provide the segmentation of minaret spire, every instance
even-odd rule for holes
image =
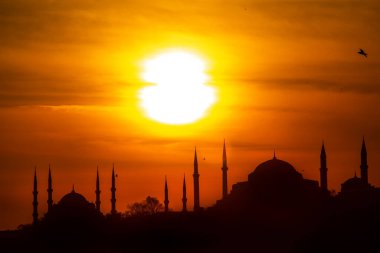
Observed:
[[[223,173],[222,176],[222,197],[224,198],[226,197],[228,193],[227,176],[228,167],[227,166],[227,159],[226,150],[225,141],[224,139],[223,150],[223,167],[221,169]]]
[[[33,219],[33,225],[36,225],[38,222],[38,200],[37,181],[36,168],[35,166],[34,179],[33,196],[33,215],[32,213]]]
[[[184,174],[183,187],[183,193],[182,202],[183,206],[182,211],[185,212],[187,211],[187,204],[186,189],[186,181],[185,176]]]
[[[165,208],[165,212],[168,212],[169,210],[169,206],[168,208],[169,204],[168,192],[167,179],[165,175],[165,198],[164,202]]]
[[[367,153],[365,141],[364,136],[362,141],[361,156],[361,163],[360,167],[361,171],[361,178],[364,182],[368,184],[368,170],[367,157]]]
[[[53,192],[52,185],[52,181],[50,165],[49,163],[49,167],[48,182],[48,188],[47,190],[48,194],[48,198],[47,202],[48,206],[48,212],[50,212],[52,208],[53,203],[52,192]]]
[[[223,167],[227,167],[227,158],[226,151],[225,140],[224,138],[223,151]]]
[[[194,211],[198,211],[200,210],[200,206],[199,189],[199,180],[198,165],[196,148],[195,147],[194,160],[194,171],[193,175],[194,183]]]
[[[326,193],[327,191],[328,193],[327,182],[327,170],[328,172],[327,165],[326,153],[325,150],[324,143],[323,141],[320,157],[320,184],[322,192]]]
[[[101,205],[100,196],[100,192],[101,194],[100,187],[100,182],[99,177],[98,168],[97,166],[97,170],[96,187],[96,192],[95,190],[96,196],[96,203],[95,201],[96,209],[99,213],[100,211],[100,203]]]
[[[116,214],[116,200],[115,193],[116,193],[115,180],[114,165],[113,163],[112,178],[111,195],[111,214]]]

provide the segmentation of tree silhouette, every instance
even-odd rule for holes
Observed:
[[[143,216],[152,215],[157,213],[163,210],[163,206],[159,201],[157,198],[148,196],[146,199],[140,202],[136,202],[131,205],[128,205],[127,216]]]

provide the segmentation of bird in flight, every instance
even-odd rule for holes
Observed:
[[[359,49],[359,51],[357,53],[362,55],[366,57],[367,57],[367,53],[362,49]]]

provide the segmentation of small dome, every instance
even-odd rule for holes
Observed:
[[[361,185],[365,182],[363,181],[358,177],[355,175],[354,177],[349,179],[345,181],[342,185],[349,186]]]
[[[341,192],[352,192],[365,190],[369,188],[369,186],[365,181],[358,177],[357,178],[356,173],[354,177],[347,180],[341,185]]]

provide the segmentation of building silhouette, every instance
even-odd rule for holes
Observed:
[[[227,157],[225,144],[225,140],[224,139],[223,148],[223,165],[221,169],[223,174],[222,175],[222,198],[225,198],[227,196],[228,192],[227,175],[228,168],[227,163]]]
[[[53,200],[52,193],[53,192],[52,185],[52,181],[50,165],[49,163],[48,183],[48,188],[47,190],[48,194],[48,198],[47,202],[48,206],[48,213],[51,209],[53,204]]]
[[[32,215],[33,219],[33,223],[35,226],[38,222],[38,198],[37,181],[36,169],[35,167],[34,178],[33,195],[33,211]]]
[[[51,236],[58,237],[63,236],[62,234],[70,233],[67,236],[75,238],[86,236],[86,234],[91,234],[100,222],[103,216],[98,211],[93,203],[89,202],[84,196],[76,192],[73,185],[72,191],[61,198],[57,203],[52,206],[51,210],[47,212],[41,221],[41,227],[47,232],[51,233]]]
[[[348,195],[351,194],[364,193],[371,189],[371,186],[365,182],[362,178],[357,177],[356,172],[354,173],[354,177],[348,179],[344,182],[341,185],[341,190],[340,194]]]
[[[372,185],[368,182],[368,173],[367,154],[366,145],[363,137],[361,152],[360,177],[357,176],[355,172],[353,177],[348,179],[341,184],[341,190],[337,196],[337,200],[341,205],[342,208],[347,209],[354,209],[358,208],[365,209],[375,205],[375,207],[380,199],[380,188]]]
[[[112,174],[112,178],[111,195],[111,214],[113,214],[113,215],[117,213],[116,208],[116,192],[115,177],[114,166],[113,164]]]
[[[213,209],[231,212],[237,212],[250,213],[253,211],[257,212],[260,210],[264,212],[271,210],[275,207],[278,208],[288,206],[293,206],[306,205],[313,201],[318,201],[321,197],[321,190],[317,181],[306,179],[289,163],[279,159],[274,154],[273,158],[258,165],[255,170],[248,175],[248,180],[244,182],[240,182],[233,185],[230,194],[218,201]]]
[[[98,168],[97,169],[96,186],[95,195],[96,193],[96,202],[95,200],[96,209],[99,213],[100,211],[100,207],[101,203],[100,196],[101,191],[100,190],[100,182]]]
[[[364,182],[364,183],[368,184],[368,173],[367,156],[367,152],[364,137],[363,138],[362,142],[361,155],[361,163],[360,168],[361,174],[361,178]]]
[[[320,186],[323,192],[326,193],[328,192],[327,177],[327,170],[328,172],[327,166],[327,162],[326,153],[324,145],[324,143],[322,143],[322,147],[320,157]]]
[[[36,168],[35,170],[34,179],[33,202],[33,226],[41,225],[45,229],[51,230],[56,232],[59,231],[68,231],[74,228],[77,230],[77,233],[85,231],[90,232],[86,230],[93,228],[96,224],[100,224],[103,215],[100,211],[100,185],[98,169],[97,168],[96,187],[96,197],[95,204],[90,202],[82,195],[76,192],[74,186],[72,187],[72,191],[65,195],[56,203],[53,202],[52,197],[53,188],[52,181],[52,173],[49,165],[48,180],[48,209],[45,215],[39,221],[38,216],[38,204],[37,197],[38,193],[37,188],[37,179]],[[115,183],[115,175],[113,167],[111,195],[112,194],[111,204],[116,203],[115,190],[116,192]],[[117,209],[112,209],[110,214],[115,214]]]
[[[356,176],[356,171],[353,178],[349,178],[349,179],[342,183],[340,195],[346,195],[346,196],[359,194],[368,193],[376,189],[375,188],[375,187],[369,184],[368,181],[368,174],[367,153],[366,146],[364,138],[363,138],[361,150],[361,155],[360,174],[360,178]]]
[[[184,174],[183,183],[183,189],[182,204],[182,210],[183,212],[187,212],[187,200],[186,185],[186,181],[185,176]]]
[[[195,147],[194,160],[194,170],[193,174],[194,188],[194,211],[199,211],[200,209],[200,201],[199,184],[199,176],[200,176],[198,172],[198,164],[196,148]]]
[[[168,212],[169,210],[169,202],[168,189],[167,180],[165,175],[165,191],[164,189],[165,194],[165,198],[164,202],[165,208],[165,212]]]

